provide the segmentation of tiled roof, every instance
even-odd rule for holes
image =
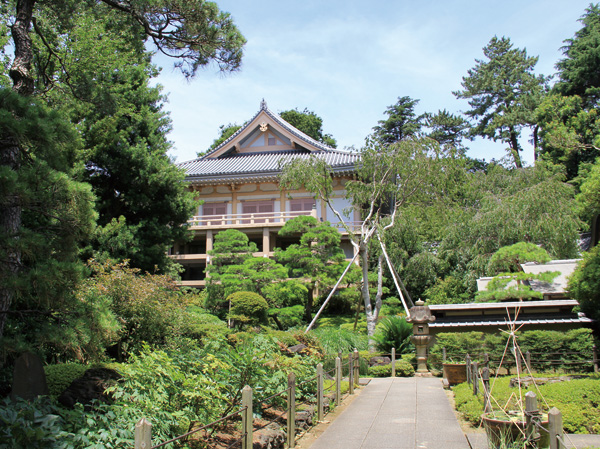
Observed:
[[[589,324],[594,321],[584,316],[582,317],[558,317],[554,318],[534,317],[525,317],[521,319],[518,319],[513,323],[518,326],[524,324],[548,325],[553,324]],[[476,320],[468,320],[465,318],[459,321],[445,322],[439,322],[437,321],[429,324],[430,327],[437,328],[460,327],[493,326],[505,327],[507,324],[507,320],[492,320],[488,321]]]
[[[247,128],[248,128],[260,113],[264,111],[269,117],[296,137],[305,142],[324,151],[335,151],[334,149],[322,143],[317,141],[294,127],[277,114],[273,112],[268,108],[264,98],[261,102],[259,111],[237,131],[217,147],[203,156],[203,158],[209,158],[213,153],[217,152],[224,147],[227,147],[230,143],[232,141]]]
[[[221,178],[255,176],[273,177],[279,175],[281,165],[296,159],[307,159],[311,157],[316,157],[324,159],[334,172],[354,172],[355,163],[360,159],[360,154],[332,150],[328,151],[310,153],[303,151],[289,150],[291,151],[240,154],[222,158],[201,158],[177,164],[186,171],[186,179],[217,177]]]

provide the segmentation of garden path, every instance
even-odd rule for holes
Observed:
[[[309,447],[312,449],[468,449],[469,445],[445,393],[440,378],[414,377],[410,378],[377,378],[372,380],[340,416],[336,418],[320,437]]]

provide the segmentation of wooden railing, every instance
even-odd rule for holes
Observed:
[[[197,215],[188,220],[191,228],[212,227],[219,227],[217,226],[230,227],[247,226],[257,224],[283,224],[293,218],[300,216],[312,216],[317,218],[315,209],[311,211],[297,211],[267,212],[236,214],[210,215]]]

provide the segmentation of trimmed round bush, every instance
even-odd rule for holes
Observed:
[[[267,302],[263,297],[256,293],[250,292],[237,292],[228,296],[227,301],[231,303],[230,315],[229,313],[230,318],[240,324],[256,325],[267,323],[267,316],[268,306]]]
[[[80,378],[85,372],[88,367],[84,365],[76,363],[65,363],[63,364],[48,365],[44,367],[48,387],[50,395],[54,396],[58,396],[76,379]]]

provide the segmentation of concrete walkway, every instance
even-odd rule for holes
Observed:
[[[468,449],[469,445],[462,431],[442,386],[441,379],[435,378],[412,377],[414,378],[379,378],[371,380],[361,393],[312,445],[309,449]]]

